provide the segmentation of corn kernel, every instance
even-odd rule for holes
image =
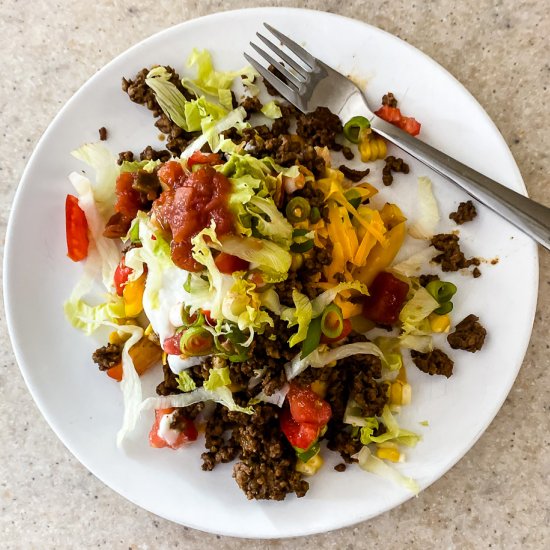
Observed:
[[[125,286],[123,292],[125,315],[128,317],[135,317],[140,314],[143,309],[143,303],[142,303],[145,286],[146,275],[142,274],[137,280],[128,282]]]
[[[295,470],[305,475],[314,475],[322,466],[324,462],[319,452],[311,458],[305,463],[298,459],[296,463]]]
[[[406,369],[403,365],[399,371],[397,377],[396,376],[396,381],[400,381],[404,383],[407,383],[407,376]]]
[[[412,390],[411,386],[407,383],[400,380],[396,380],[390,385],[389,400],[391,405],[406,405],[410,404],[412,396]]]
[[[386,460],[393,462],[399,462],[401,458],[401,453],[397,449],[385,447],[383,448],[378,448],[376,451],[376,456],[381,459]]]
[[[311,385],[311,390],[319,396],[319,397],[324,398],[326,394],[327,388],[327,384],[325,381],[315,380]]]
[[[149,324],[144,331],[144,336],[149,336],[153,331],[152,326],[153,325]]]
[[[433,313],[428,316],[430,324],[431,329],[434,333],[438,333],[449,332],[451,324],[451,320],[449,314],[440,315]]]

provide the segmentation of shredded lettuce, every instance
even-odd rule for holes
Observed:
[[[120,172],[120,170],[115,158],[112,154],[106,147],[99,143],[88,143],[73,151],[72,156],[88,164],[95,172],[94,182],[89,178],[92,193],[97,209],[102,217],[106,220],[112,213],[116,198],[115,190],[116,188],[116,180]]]
[[[419,287],[402,309],[400,313],[399,318],[402,323],[402,333],[399,337],[402,347],[412,349],[424,353],[433,350],[433,341],[431,335],[431,329],[428,317],[433,311],[439,307],[439,303],[434,299],[424,287]]]
[[[162,397],[150,397],[141,402],[140,411],[177,407],[185,407],[195,403],[211,401],[221,404],[229,410],[233,412],[241,412],[247,414],[253,414],[254,410],[252,406],[246,407],[242,407],[236,404],[230,390],[227,386],[222,386],[213,391],[210,391],[203,387],[198,388],[192,392]]]
[[[151,173],[161,164],[161,160],[144,160],[140,161],[124,161],[120,167],[120,173],[129,172],[136,172],[142,170]]]
[[[308,328],[313,316],[313,311],[312,304],[307,296],[294,289],[292,293],[292,297],[296,308],[284,308],[281,314],[281,319],[288,322],[288,326],[291,327],[298,325],[298,331],[289,338],[289,347],[292,347],[306,339]]]
[[[186,370],[183,370],[178,373],[177,378],[177,388],[184,392],[188,392],[192,391],[196,389],[196,385],[194,381],[191,377]]]
[[[226,367],[216,368],[212,368],[210,371],[208,380],[205,381],[203,387],[209,391],[213,391],[224,386],[227,386],[231,384],[229,369],[226,365]]]
[[[288,381],[293,379],[310,366],[317,368],[321,368],[330,363],[357,354],[367,354],[374,355],[383,360],[384,356],[380,349],[376,345],[371,342],[358,342],[360,343],[345,344],[325,352],[321,352],[317,349],[302,360],[301,353],[295,356],[290,363],[285,364],[285,370]]]
[[[251,405],[261,402],[268,403],[275,405],[279,407],[282,407],[285,401],[288,392],[291,387],[286,383],[283,387],[268,396],[262,391],[249,401]]]
[[[390,441],[397,444],[402,444],[407,446],[414,447],[422,437],[411,431],[400,428],[395,418],[386,404],[381,415],[381,420],[386,428],[385,432],[378,436],[373,436],[373,432],[378,428],[378,421],[375,417],[367,418],[367,424],[361,428],[361,433],[360,438],[363,445],[371,443],[382,443]]]
[[[254,196],[249,199],[246,210],[255,221],[255,230],[262,236],[287,248],[289,248],[292,242],[292,226],[278,209],[271,197],[265,198]]]
[[[274,101],[271,101],[263,105],[261,111],[267,118],[274,119],[281,118],[282,114],[281,110],[278,104]]]
[[[249,65],[237,71],[226,71],[222,72],[214,70],[211,54],[206,50],[201,50],[193,49],[187,61],[187,67],[197,67],[197,76],[194,80],[182,78],[182,84],[194,93],[198,95],[197,90],[208,95],[217,97],[219,102],[227,109],[231,109],[232,105],[232,99],[230,89],[235,78],[239,76],[244,76],[247,82],[251,84],[254,80],[256,75],[255,71]]]
[[[420,251],[413,254],[407,258],[392,266],[391,270],[406,277],[412,277],[418,274],[432,258],[434,254],[434,250],[430,245]]]
[[[374,342],[384,354],[384,358],[382,362],[384,367],[391,371],[398,371],[403,365],[403,359],[399,348],[401,343],[398,337],[387,337],[381,336],[374,339]]]
[[[415,480],[409,477],[402,475],[399,471],[382,460],[374,456],[368,447],[364,446],[357,455],[354,456],[358,461],[361,468],[369,472],[384,478],[390,480],[417,495],[419,491],[419,486]]]
[[[426,177],[418,177],[418,199],[419,211],[417,221],[413,224],[409,226],[409,232],[412,237],[419,239],[430,239],[434,234],[440,218],[439,212],[436,200],[432,190],[432,183],[430,179]]]
[[[203,96],[189,102],[177,87],[170,80],[172,75],[165,67],[159,66],[150,70],[146,78],[146,84],[153,90],[156,99],[164,113],[179,127],[188,132],[202,131],[203,133],[214,126],[216,122],[222,120],[228,113],[228,109],[209,101]]]

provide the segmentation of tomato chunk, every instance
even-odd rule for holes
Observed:
[[[162,346],[163,350],[169,355],[181,355],[180,342],[182,334],[178,333],[173,336],[165,339]]]
[[[332,413],[329,403],[316,394],[310,387],[302,387],[296,384],[291,384],[287,397],[290,407],[291,416],[296,422],[301,423],[311,424],[320,428],[327,424],[331,417]]]
[[[412,117],[403,116],[399,108],[388,105],[381,105],[383,106],[374,113],[384,120],[397,126],[408,133],[414,136],[418,135],[422,125]]]
[[[314,443],[319,436],[320,430],[319,426],[313,424],[299,423],[293,419],[290,411],[288,408],[284,408],[281,413],[280,420],[280,424],[281,430],[291,445],[300,449],[306,450]]]
[[[88,254],[89,241],[88,234],[88,225],[84,211],[79,206],[77,197],[71,195],[67,195],[65,204],[66,224],[66,230],[67,254],[70,259],[76,262],[85,259]]]
[[[158,434],[160,423],[165,415],[171,414],[176,410],[173,408],[169,408],[165,409],[155,409],[155,420],[149,434],[149,441],[151,446],[157,448],[169,447],[173,449],[179,448],[189,442],[197,440],[198,434],[197,429],[192,421],[188,419],[183,419],[183,422],[180,421],[177,430],[178,434],[173,441],[167,441]]]
[[[377,275],[369,289],[370,295],[365,298],[363,308],[363,315],[368,319],[382,325],[390,325],[394,324],[398,321],[399,315],[409,291],[409,285],[394,276],[390,273],[383,271]]]
[[[247,271],[250,263],[236,256],[221,252],[215,259],[215,265],[217,266],[221,273],[227,274],[231,274],[237,271]]]
[[[133,271],[133,269],[125,265],[125,256],[122,256],[121,260],[115,271],[114,276],[114,283],[116,292],[118,296],[123,296],[124,287],[128,281],[129,276]]]
[[[204,153],[200,151],[196,151],[187,159],[187,165],[190,170],[193,166],[197,164],[203,164],[216,165],[221,163],[221,159],[219,154],[215,153]]]

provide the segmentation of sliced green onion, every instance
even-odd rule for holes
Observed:
[[[308,200],[302,197],[294,197],[288,203],[285,210],[287,219],[292,223],[296,223],[301,222],[307,220],[310,214],[311,208]]]
[[[453,307],[453,302],[449,301],[442,304],[441,307],[438,308],[433,312],[439,315],[444,315],[452,311]]]
[[[426,290],[441,304],[443,304],[450,301],[450,300],[454,295],[457,291],[457,287],[453,283],[449,282],[442,281],[436,280],[437,281],[432,281],[425,286]]]
[[[296,253],[304,253],[312,249],[314,245],[314,241],[310,239],[306,241],[297,243],[293,243],[290,247],[291,252]]]
[[[134,243],[139,243],[141,242],[139,236],[139,223],[136,218],[133,222],[131,227],[129,231],[129,237],[131,242]]]
[[[312,207],[311,210],[309,218],[310,222],[314,224],[318,222],[321,218],[321,213],[318,207]]]
[[[342,333],[344,326],[344,322],[341,309],[335,304],[330,304],[325,309],[321,317],[321,332],[327,337],[331,339],[338,338]]]
[[[358,208],[361,203],[362,197],[360,193],[357,189],[353,188],[352,188],[347,191],[346,191],[344,195],[345,197],[352,206],[356,209]]]
[[[305,339],[302,345],[301,357],[302,359],[306,357],[311,353],[319,346],[321,335],[321,317],[317,317],[311,321],[309,325],[307,334]]]
[[[183,354],[197,356],[210,354],[214,347],[214,340],[212,334],[202,327],[191,327],[184,331],[180,340],[180,348]]]
[[[297,455],[298,459],[305,463],[307,462],[319,452],[320,448],[320,444],[319,444],[318,440],[313,443],[310,446],[306,451],[297,447],[294,447]]]
[[[362,116],[355,116],[350,119],[344,126],[343,131],[344,135],[350,142],[355,143],[359,143],[359,134],[362,129],[366,128],[370,128],[370,124],[369,120]]]
[[[185,282],[183,285],[184,290],[189,293],[191,292],[191,274],[189,273]]]

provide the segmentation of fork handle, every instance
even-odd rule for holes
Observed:
[[[371,121],[372,128],[379,134],[403,150],[447,179],[464,189],[467,193],[514,225],[550,251],[550,208],[534,201],[502,185],[454,159],[448,155],[413,137],[397,127],[376,116]]]

